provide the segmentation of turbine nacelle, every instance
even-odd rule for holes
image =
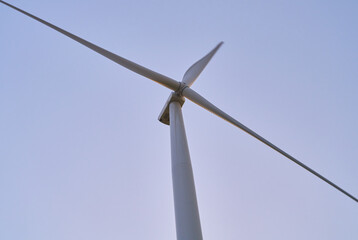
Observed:
[[[170,121],[169,106],[171,102],[179,102],[181,106],[182,107],[185,101],[185,98],[178,92],[172,92],[169,96],[158,118],[158,120],[164,124],[169,125],[170,125]]]

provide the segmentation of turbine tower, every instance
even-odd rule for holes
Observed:
[[[221,110],[191,88],[192,85],[223,43],[219,43],[216,47],[205,56],[190,67],[185,73],[182,80],[180,82],[158,73],[117,55],[77,36],[54,25],[16,7],[10,4],[0,0],[0,2],[61,33],[87,47],[122,66],[128,69],[154,81],[168,88],[173,91],[170,95],[159,116],[159,121],[170,126],[171,152],[172,174],[175,213],[176,231],[178,240],[203,240],[201,228],[193,174],[188,146],[181,109],[184,103],[185,99],[188,99],[247,133],[279,153],[316,176],[353,200],[358,202],[357,198],[304,164],[292,156],[273,144],[232,117]]]

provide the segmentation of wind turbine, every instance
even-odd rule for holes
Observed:
[[[185,74],[181,82],[176,81],[170,78],[139,65],[108,51],[85,40],[43,20],[9,4],[1,0],[0,2],[36,20],[61,33],[128,69],[146,77],[174,91],[170,95],[158,119],[164,123],[170,125],[172,160],[173,187],[174,193],[177,239],[202,239],[200,223],[193,176],[181,109],[185,98],[192,101],[244,131],[278,152],[315,175],[358,203],[358,199],[335,184],[305,165],[301,162],[242,124],[221,110],[208,101],[191,88],[192,85],[222,44],[221,42],[209,53],[189,68]]]

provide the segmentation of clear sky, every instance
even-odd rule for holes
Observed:
[[[133,73],[47,27],[5,6],[0,6],[0,239],[43,240],[153,239],[158,240],[175,239],[174,213],[171,180],[169,127],[160,123],[157,118],[170,92],[162,86]],[[138,1],[92,0],[82,1],[8,0],[13,4],[113,52],[180,81],[187,68],[221,41],[225,43],[192,87],[223,110],[354,195],[358,197],[358,82],[358,1]],[[335,239],[358,240],[358,204],[330,186],[243,132],[186,100],[183,111],[195,178],[204,240],[237,240]]]

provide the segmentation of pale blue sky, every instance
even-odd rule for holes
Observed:
[[[175,239],[174,213],[171,182],[169,128],[156,120],[170,92],[161,86],[127,70],[60,34],[5,6],[0,6],[0,239],[42,240],[115,239]],[[358,3],[354,1],[127,1],[102,0],[78,1],[8,0],[13,4],[113,52],[180,81],[187,68],[221,41],[225,43],[192,87],[223,110],[354,195],[358,197],[358,116],[357,112],[358,96]],[[320,239],[331,240],[340,239],[353,240],[358,238],[358,204],[256,140],[187,100],[183,110],[195,176],[204,240],[249,240]]]

